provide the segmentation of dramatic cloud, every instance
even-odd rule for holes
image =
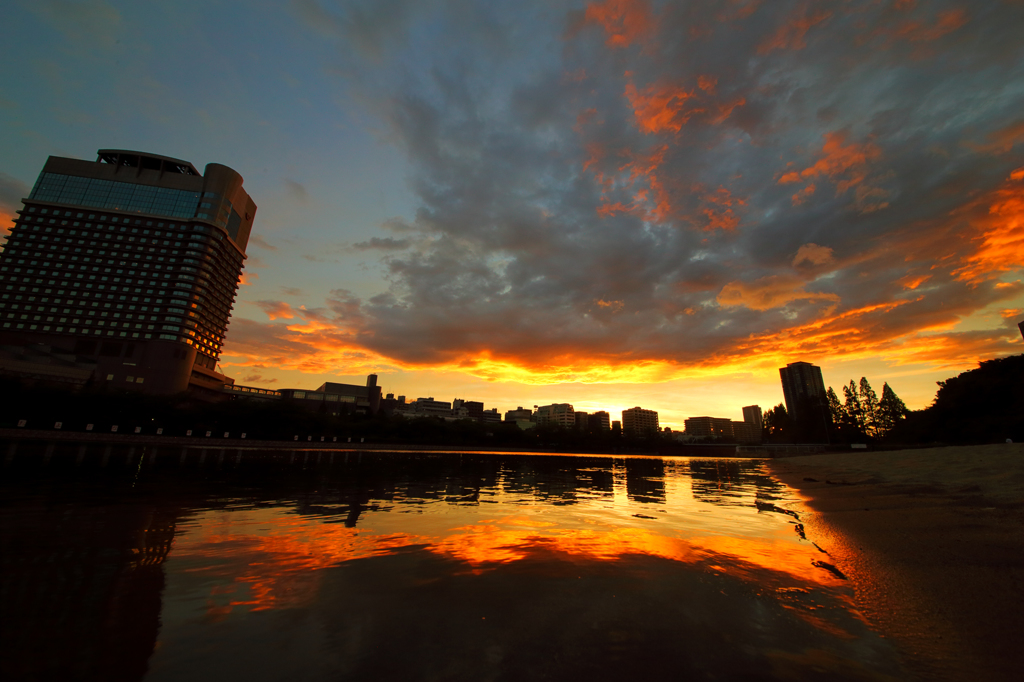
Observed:
[[[350,12],[304,0],[300,11],[334,41],[347,84],[383,127],[382,137],[406,155],[418,204],[414,214],[387,222],[380,236],[355,243],[352,249],[378,253],[387,288],[368,298],[339,292],[302,310],[276,301],[259,302],[270,321],[233,323],[227,346],[237,362],[346,371],[377,366],[451,369],[490,379],[530,382],[660,380],[732,369],[770,368],[794,359],[881,358],[888,362],[954,367],[1014,350],[1015,332],[1008,327],[957,329],[958,323],[981,313],[1022,308],[1024,257],[1024,132],[1020,118],[1024,95],[1007,85],[1024,81],[1021,3],[891,2],[860,0],[695,3],[604,0],[573,11],[548,3],[485,9],[472,3],[428,3],[416,9],[430,20],[409,22],[411,6],[397,2],[390,22],[363,3]],[[345,42],[360,21],[389,37],[378,51]],[[464,39],[468,11],[484,38]]]

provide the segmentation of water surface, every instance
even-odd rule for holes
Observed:
[[[0,482],[0,651],[5,679],[208,680],[538,680],[553,679],[832,680],[899,679],[901,670],[891,646],[866,625],[852,606],[852,589],[820,550],[802,536],[796,494],[769,476],[765,463],[753,460],[421,453],[283,452],[24,443],[7,447]]]

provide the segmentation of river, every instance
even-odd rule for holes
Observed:
[[[898,680],[903,673],[893,645],[870,628],[853,606],[852,588],[821,550],[804,537],[798,494],[773,478],[762,460],[515,454],[347,452],[136,447],[65,442],[0,445],[0,672],[7,679],[145,680],[631,680],[647,678],[691,680]]]

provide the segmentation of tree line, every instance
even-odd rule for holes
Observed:
[[[848,443],[860,441],[885,439],[909,414],[907,407],[888,384],[884,383],[880,399],[866,377],[861,377],[859,384],[851,379],[848,385],[842,386],[843,401],[831,386],[827,389],[824,401],[808,400],[797,407],[801,417],[798,421],[791,416],[782,403],[765,412],[762,421],[762,437],[765,442],[813,442]]]

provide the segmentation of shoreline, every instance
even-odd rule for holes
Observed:
[[[798,491],[803,500],[799,512],[808,539],[817,544],[852,583],[855,606],[873,627],[896,643],[914,680],[1016,680],[1024,663],[1024,540],[1024,444],[1001,444],[877,452],[846,453],[768,460],[774,476]]]
[[[244,439],[237,436],[224,438],[213,435],[173,436],[148,433],[121,433],[69,431],[19,428],[0,428],[0,443],[37,442],[153,446],[252,451],[262,450],[279,451],[387,452],[392,453],[447,452],[453,453],[510,454],[619,457],[645,457],[649,458],[670,457],[762,459],[766,456],[759,453],[740,454],[734,445],[703,445],[673,448],[679,452],[660,452],[656,450],[590,451],[545,449],[507,446],[386,443],[381,442],[363,443],[308,440],[295,440],[291,441]]]

